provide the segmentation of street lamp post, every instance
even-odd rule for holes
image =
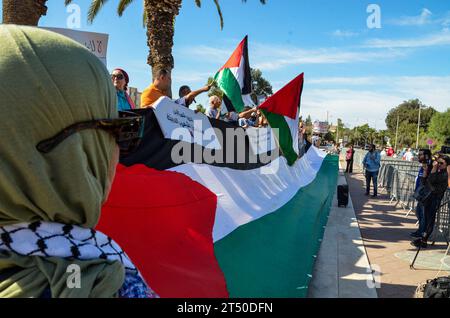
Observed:
[[[420,132],[420,128],[421,112],[422,107],[423,106],[419,105],[419,112],[418,119],[417,134],[416,145],[416,149],[418,149],[419,137]]]
[[[394,147],[396,153],[397,151],[397,146],[398,134],[399,118],[399,113],[397,116],[396,134],[395,139],[395,145]]]

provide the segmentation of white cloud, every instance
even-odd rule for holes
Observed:
[[[368,85],[373,84],[378,80],[374,77],[329,77],[327,78],[313,78],[308,80],[309,85],[310,84],[314,84],[323,85],[323,84],[330,85],[349,85],[353,86]]]
[[[311,64],[343,64],[350,63],[367,62],[391,59],[395,59],[406,55],[406,51],[394,50],[384,50],[380,51],[368,50],[347,50],[332,48],[327,48],[311,50],[301,49],[294,46],[278,46],[270,44],[257,43],[253,43],[250,52],[250,56],[252,67],[258,68],[264,71],[272,71],[291,66]],[[224,64],[233,52],[234,48],[220,49],[204,46],[200,46],[193,48],[182,48],[179,53],[198,60],[205,61],[217,64],[217,68]]]
[[[364,46],[370,48],[415,48],[426,47],[439,46],[450,45],[450,31],[444,29],[443,31],[438,33],[432,34],[423,37],[404,39],[373,39],[366,42]]]
[[[202,82],[202,83],[206,83],[207,79],[210,77],[215,75],[214,71],[208,72],[201,72],[190,70],[179,70],[175,68],[173,73],[172,76],[173,81],[190,84]]]
[[[438,111],[444,111],[450,107],[450,76],[395,76],[391,77],[346,77],[314,78],[306,81],[302,101],[301,113],[305,116],[309,114],[315,119],[325,120],[327,110],[331,115],[334,123],[339,117],[352,126],[368,123],[373,127],[376,125],[378,129],[385,128],[384,119],[388,111],[405,100],[418,98],[426,105],[435,107]],[[331,84],[338,87],[330,88]],[[377,88],[367,87],[368,84]],[[348,87],[359,85],[363,87]]]
[[[405,56],[406,53],[396,50],[371,51],[359,50],[344,50],[329,48],[314,50],[307,50],[295,48],[276,48],[269,45],[257,45],[253,62],[254,67],[267,71],[277,70],[283,68],[291,66],[311,64],[352,64],[362,62],[367,62],[383,60],[394,59]]]
[[[432,23],[432,19],[431,18],[433,14],[432,13],[429,9],[425,8],[423,8],[420,15],[416,16],[404,16],[396,20],[391,20],[391,24],[402,26],[421,26]]]
[[[332,33],[333,36],[338,37],[345,38],[354,37],[359,35],[359,33],[351,31],[346,30],[342,30],[338,29],[333,32]]]
[[[445,16],[441,19],[438,20],[438,23],[440,23],[442,27],[446,28],[450,27],[450,12],[447,12]]]
[[[218,63],[223,65],[228,60],[232,53],[235,49],[235,47],[221,48],[212,47],[204,45],[199,45],[197,46],[180,48],[179,54],[181,54],[185,56],[189,56],[199,60]]]
[[[310,114],[313,119],[326,120],[327,110],[331,118],[330,122],[336,122],[337,118],[341,118],[345,123],[351,126],[360,125],[368,122],[373,128],[376,125],[378,129],[386,128],[383,121],[388,111],[393,107],[401,103],[403,99],[400,95],[378,92],[370,90],[336,89],[309,89],[305,87],[302,99],[301,113],[304,117]]]

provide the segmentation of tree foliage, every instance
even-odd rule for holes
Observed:
[[[419,115],[419,108],[421,108],[420,115],[420,131],[423,133],[428,130],[431,119],[436,112],[435,108],[424,105],[419,99],[412,99],[414,100],[404,101],[403,103],[392,109],[388,113],[385,121],[390,136],[392,140],[395,140],[397,125],[397,117],[399,121],[397,147],[404,147],[415,146],[417,135],[417,130]]]
[[[159,70],[164,69],[171,72],[174,67],[174,59],[172,53],[173,42],[175,30],[175,18],[179,15],[183,0],[144,0],[143,11],[144,18],[143,19],[144,25],[147,29],[147,44],[149,48],[149,54],[146,62],[151,66],[153,79],[155,78]],[[90,7],[88,13],[88,21],[92,22],[108,0],[91,0]],[[129,5],[136,1],[132,0],[120,0],[118,4],[117,12],[120,17]],[[223,29],[223,17],[219,2],[219,0],[212,0],[216,6],[220,19],[220,25]],[[195,0],[195,4],[201,8],[202,0]],[[69,4],[74,0],[65,0],[65,5]],[[260,0],[260,4],[266,4],[266,0]],[[242,2],[247,2],[247,0],[242,0]],[[171,95],[171,88],[169,92]]]
[[[253,86],[253,90],[251,96],[252,99],[255,104],[259,104],[257,100],[261,97],[266,98],[272,95],[273,95],[273,91],[272,86],[269,81],[265,79],[262,75],[262,74],[261,70],[252,68],[251,70],[251,74]]]
[[[209,77],[207,83],[208,85],[212,84],[212,86],[208,93],[208,94],[209,97],[214,96],[218,96],[222,101],[223,97],[223,93],[222,90],[220,90],[215,81],[213,77]]]
[[[445,144],[446,139],[450,137],[450,108],[445,111],[447,112],[438,113],[434,114],[430,122],[429,129],[429,136],[435,143],[435,147],[439,149],[443,145]]]

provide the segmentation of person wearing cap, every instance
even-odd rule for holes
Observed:
[[[188,107],[193,103],[191,102],[196,102],[195,99],[197,96],[201,94],[209,91],[211,87],[211,85],[207,85],[195,91],[191,91],[190,87],[186,85],[184,85],[180,87],[179,92],[179,96],[180,98],[175,101],[178,104]]]
[[[113,84],[116,90],[118,111],[126,111],[130,110],[135,109],[135,105],[127,92],[129,80],[128,74],[122,69],[117,68],[112,71],[111,77]]]

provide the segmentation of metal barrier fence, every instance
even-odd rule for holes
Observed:
[[[379,173],[378,184],[379,188],[385,190],[390,197],[391,201],[401,205],[407,211],[406,216],[408,216],[416,207],[417,202],[413,196],[415,188],[416,179],[420,166],[419,162],[409,162],[388,158],[383,158],[381,161],[381,167]],[[449,225],[450,219],[449,215],[450,213],[450,190],[447,190],[441,202],[441,206],[437,212],[435,229],[431,238],[432,241],[449,241],[450,237]]]
[[[381,189],[385,189],[387,193],[391,198],[391,202],[395,201],[403,206],[403,208],[408,210],[406,217],[416,208],[416,201],[413,196],[415,188],[416,179],[420,165],[418,162],[410,162],[388,158],[382,158],[378,181],[378,185]]]
[[[444,238],[448,243],[450,240],[450,190],[447,190],[441,202],[441,206],[437,214],[436,219],[436,225],[434,229],[432,239],[438,241],[440,237]]]

